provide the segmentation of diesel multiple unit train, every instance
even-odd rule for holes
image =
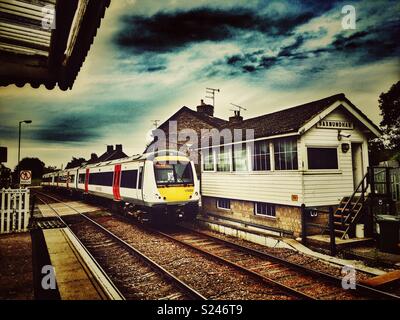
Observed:
[[[63,190],[83,197],[87,197],[107,199],[122,210],[130,212],[139,219],[145,221],[168,221],[172,222],[178,219],[193,220],[198,212],[198,203],[200,198],[199,183],[193,162],[185,155],[174,151],[167,151],[140,155],[111,161],[85,165],[77,168],[63,170],[43,175],[42,184],[43,188]]]

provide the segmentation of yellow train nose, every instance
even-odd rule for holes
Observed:
[[[174,187],[170,186],[172,187],[159,187],[158,190],[163,199],[168,202],[173,202],[186,201],[190,200],[193,196],[194,191],[194,187]]]

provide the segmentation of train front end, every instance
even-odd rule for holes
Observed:
[[[156,156],[152,161],[148,161],[145,171],[150,174],[146,174],[147,178],[153,180],[148,184],[152,189],[147,197],[151,199],[145,199],[146,202],[150,202],[152,217],[152,221],[167,222],[173,223],[179,220],[194,220],[198,212],[198,206],[200,198],[199,182],[195,170],[194,164],[188,157],[179,155],[168,155],[164,156]]]

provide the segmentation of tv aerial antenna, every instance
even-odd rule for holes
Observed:
[[[161,120],[151,120],[156,129],[158,128],[158,125]]]
[[[231,103],[231,105],[235,107],[236,108],[238,109],[230,109],[230,111],[234,111],[235,113],[238,112],[240,113],[240,111],[247,111],[247,109],[241,106]]]
[[[211,99],[213,102],[213,107],[215,107],[215,96],[218,91],[219,94],[220,90],[221,89],[210,88],[206,88],[206,98]]]

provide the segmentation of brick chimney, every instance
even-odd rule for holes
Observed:
[[[114,149],[113,145],[108,145],[107,148],[107,153],[111,153],[115,150]]]
[[[204,103],[204,100],[201,100],[201,104],[198,106],[197,107],[197,112],[200,113],[213,117],[214,113],[214,106],[207,104]]]
[[[123,152],[123,146],[121,144],[117,144],[116,147],[116,151],[121,152]]]
[[[236,110],[238,111],[234,111],[234,116],[230,117],[229,120],[230,123],[241,123],[243,121],[243,117],[240,115],[240,111]]]

